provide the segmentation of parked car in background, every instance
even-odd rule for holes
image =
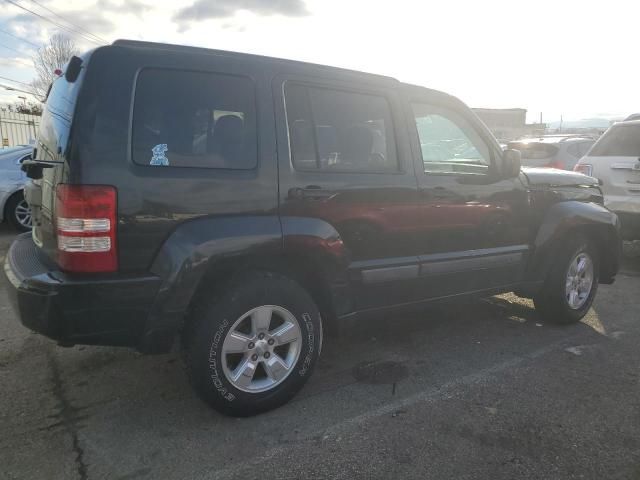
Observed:
[[[0,221],[6,221],[15,228],[21,231],[28,231],[31,227],[31,211],[23,196],[23,187],[28,179],[21,169],[21,163],[32,156],[33,146],[21,145],[6,149],[0,151]]]
[[[547,136],[528,138],[510,142],[509,141],[508,148],[520,150],[522,155],[522,165],[525,166],[549,168],[554,168],[566,170],[572,170],[580,158],[585,155],[595,142],[594,138],[590,136],[568,135],[547,135]]]
[[[640,239],[640,120],[617,122],[599,139],[587,155],[579,161],[574,170],[599,179],[605,198],[605,205],[611,210],[617,213],[621,221],[623,237],[628,240]]]
[[[507,150],[508,148],[508,146],[509,140],[503,139],[497,139],[498,142],[502,150]]]
[[[628,116],[624,121],[640,120],[640,113],[636,113]]]

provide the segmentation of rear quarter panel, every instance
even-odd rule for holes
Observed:
[[[584,157],[579,163],[592,165],[593,171],[592,175],[602,181],[601,187],[605,196],[605,205],[612,210],[629,213],[640,214],[640,158],[624,156],[600,156],[596,157]]]
[[[118,190],[118,240],[120,268],[123,272],[148,269],[164,241],[183,222],[202,217],[214,217],[235,215],[268,216],[277,215],[277,173],[274,131],[273,108],[265,70],[256,62],[242,62],[237,59],[194,52],[175,52],[119,46],[112,46],[94,51],[75,123],[79,163],[71,169],[70,182],[75,183],[115,185]],[[204,72],[231,73],[250,77],[255,85],[258,132],[258,167],[254,170],[232,170],[174,167],[156,167],[134,164],[131,157],[131,129],[136,77],[144,67],[166,68]]]

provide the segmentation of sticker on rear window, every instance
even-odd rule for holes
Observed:
[[[152,148],[153,155],[149,165],[156,166],[169,166],[169,161],[165,154],[168,149],[167,144],[158,144]]]

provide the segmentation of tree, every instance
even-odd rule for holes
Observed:
[[[42,115],[42,103],[32,102],[26,103],[16,102],[12,107],[13,111],[19,113],[40,116]]]
[[[33,59],[36,72],[36,77],[31,84],[34,93],[43,101],[49,87],[55,78],[55,69],[62,69],[72,56],[77,54],[78,50],[72,39],[60,34],[55,34],[50,39],[48,44],[38,49]]]

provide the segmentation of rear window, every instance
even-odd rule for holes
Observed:
[[[579,157],[581,155],[580,144],[575,143],[570,145],[567,148],[567,152],[571,155],[575,157]]]
[[[523,159],[529,159],[533,160],[551,158],[558,152],[558,148],[556,146],[548,144],[535,142],[510,142],[508,145],[510,149],[515,149],[520,151]]]
[[[619,125],[612,127],[598,140],[589,153],[590,156],[623,156],[640,157],[640,125]]]
[[[257,146],[255,92],[253,83],[249,78],[229,75],[161,69],[145,69],[139,75],[136,87],[133,118],[132,147],[133,161],[139,165],[225,169],[254,169],[257,163]]]
[[[72,83],[68,82],[63,75],[58,78],[52,83],[43,111],[38,133],[38,140],[37,159],[54,161],[59,160],[58,154],[66,154],[71,126],[77,98],[81,87],[85,68],[83,67],[78,78]],[[88,54],[83,57],[85,65],[89,57]]]
[[[587,142],[582,142],[580,145],[580,156],[583,156],[587,154],[587,153],[595,142],[593,141],[589,141]]]

